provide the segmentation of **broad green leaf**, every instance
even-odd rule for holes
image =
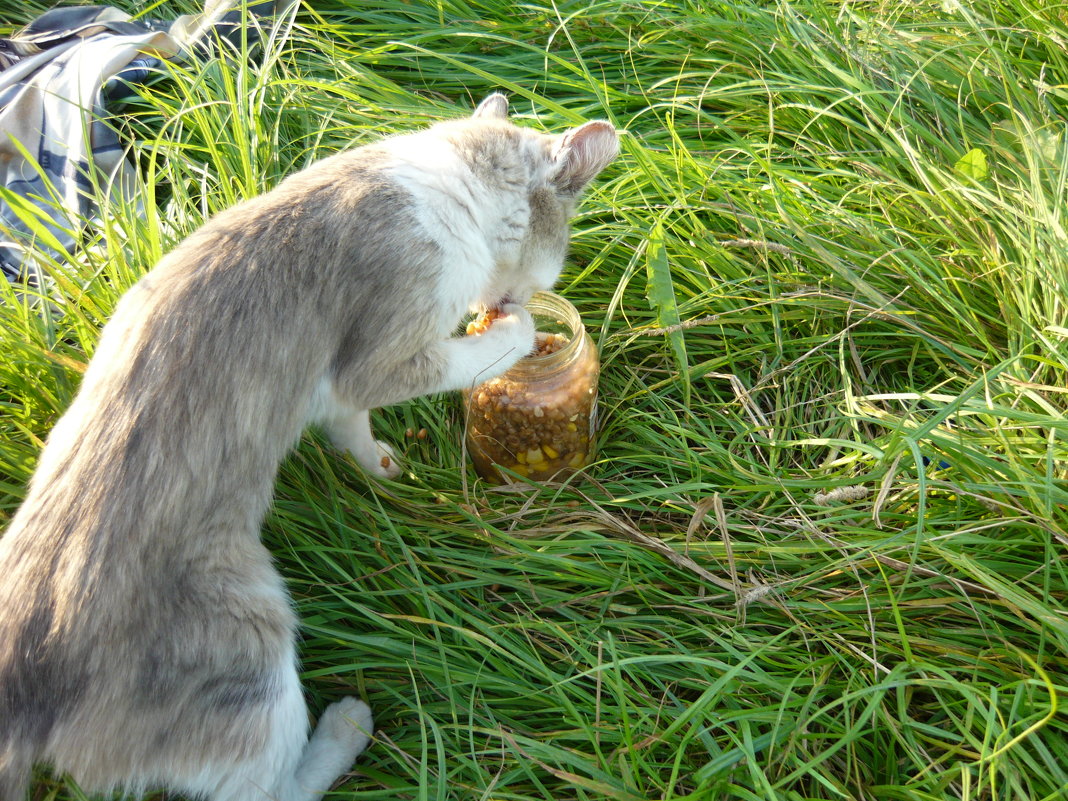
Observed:
[[[669,263],[665,246],[662,226],[658,222],[650,233],[646,253],[647,282],[646,295],[652,310],[656,311],[658,328],[674,328],[666,333],[682,385],[684,403],[688,406],[690,402],[690,380],[686,346],[683,331],[679,327],[680,320]]]
[[[959,174],[977,181],[985,179],[989,173],[987,158],[984,152],[976,148],[971,150],[967,153],[956,163],[954,168]]]

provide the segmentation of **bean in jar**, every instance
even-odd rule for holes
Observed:
[[[497,469],[498,464],[519,475],[537,481],[563,477],[587,465],[593,456],[597,415],[597,386],[600,368],[596,348],[586,332],[576,309],[566,299],[551,293],[538,293],[527,306],[538,330],[534,351],[505,373],[464,393],[468,450],[478,474],[496,484],[511,478]],[[479,332],[487,327],[477,322],[470,330]]]

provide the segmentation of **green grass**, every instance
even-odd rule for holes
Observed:
[[[639,799],[1055,801],[1068,794],[1068,482],[1068,188],[1068,5],[1027,0],[871,2],[422,2],[334,3],[303,11],[292,38],[272,45],[263,64],[235,61],[181,70],[133,104],[125,125],[146,183],[147,218],[121,205],[90,227],[91,245],[64,268],[64,311],[43,319],[8,299],[0,310],[0,510],[15,509],[43,438],[76,389],[79,371],[119,294],[209,213],[263,190],[320,155],[463,113],[494,88],[508,91],[520,123],[551,131],[597,116],[624,130],[622,153],[583,202],[561,291],[577,304],[603,355],[601,452],[587,479],[560,486],[487,488],[464,462],[457,398],[429,397],[377,413],[376,429],[402,447],[410,472],[397,482],[373,483],[311,433],[282,468],[266,536],[305,621],[304,680],[314,709],[345,693],[361,693],[376,709],[379,738],[332,797],[359,799]],[[42,776],[37,798],[68,797],[60,782]],[[864,497],[827,502],[828,492],[860,485]],[[405,439],[406,427],[429,429],[426,440]]]

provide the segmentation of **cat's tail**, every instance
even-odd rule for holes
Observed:
[[[0,801],[25,801],[27,794],[32,765],[32,761],[28,755],[11,742],[5,743],[0,742]]]

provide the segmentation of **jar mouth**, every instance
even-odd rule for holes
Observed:
[[[558,350],[544,355],[531,354],[520,359],[508,372],[520,374],[533,371],[541,373],[569,363],[581,346],[585,331],[582,321],[577,309],[566,298],[548,291],[535,293],[525,307],[533,319],[536,331],[540,334],[559,334],[565,336],[569,342]]]

